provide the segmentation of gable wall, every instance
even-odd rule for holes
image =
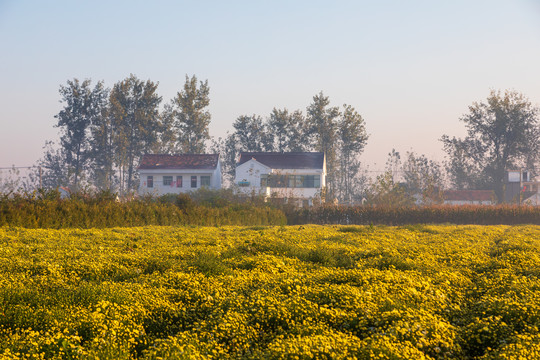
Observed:
[[[260,188],[260,181],[261,175],[271,173],[271,169],[267,167],[256,161],[251,160],[236,167],[235,178],[235,184],[237,184],[241,181],[248,181],[250,185],[248,186],[251,188]]]

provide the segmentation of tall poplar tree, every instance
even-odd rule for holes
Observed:
[[[337,180],[335,172],[338,167],[336,155],[337,155],[338,125],[338,120],[340,112],[338,107],[329,107],[330,102],[328,97],[324,96],[322,92],[313,97],[313,102],[307,107],[307,124],[312,140],[313,147],[315,151],[324,152],[326,156],[327,172],[327,195],[330,199],[336,196]]]
[[[272,148],[271,150],[279,152],[294,152],[305,151],[309,148],[305,117],[303,115],[301,111],[290,112],[286,109],[278,109],[274,108],[271,113],[266,123],[267,131],[268,135],[271,139]]]
[[[113,139],[114,131],[112,119],[109,112],[108,99],[107,106],[103,111],[101,116],[94,121],[91,126],[91,146],[92,168],[90,173],[92,178],[93,184],[100,189],[112,190],[115,186],[116,182],[115,170],[114,166],[115,146]]]
[[[271,151],[273,146],[271,137],[266,130],[265,124],[263,120],[260,116],[256,115],[249,116],[243,115],[244,116],[239,116],[233,124],[234,131],[231,135],[234,139],[235,144],[239,151],[259,152],[264,151]]]
[[[175,128],[175,113],[172,100],[170,104],[165,104],[164,109],[161,114],[161,122],[162,130],[160,134],[158,150],[159,153],[168,154],[174,154],[182,151],[177,148],[178,132]]]
[[[183,90],[177,93],[176,97],[172,100],[171,109],[174,120],[174,126],[178,132],[177,134],[176,149],[183,153],[199,154],[205,152],[205,142],[210,139],[209,130],[211,115],[207,109],[210,102],[208,80],[197,83],[197,79],[194,74],[190,79],[186,74],[186,79]]]
[[[339,197],[342,201],[351,202],[355,191],[358,192],[357,185],[355,180],[360,169],[360,163],[359,156],[363,151],[369,137],[366,131],[364,120],[358,112],[351,106],[345,104],[340,118],[338,124],[339,152],[339,158],[340,170],[338,174],[339,178]]]
[[[70,168],[71,177],[70,184],[74,189],[78,188],[83,173],[90,157],[90,128],[93,123],[98,122],[106,105],[107,88],[106,90],[102,82],[98,82],[94,88],[91,87],[91,80],[88,79],[81,82],[77,78],[67,81],[67,85],[61,85],[59,90],[61,97],[60,102],[64,104],[63,109],[54,117],[58,119],[56,126],[61,129],[61,133],[60,144],[65,158],[66,166]]]
[[[159,144],[159,134],[162,129],[159,111],[159,106],[162,99],[157,93],[158,84],[149,80],[145,82],[138,79],[135,75],[131,74],[128,78],[115,84],[110,95],[110,107],[111,125],[113,130],[112,139],[115,150],[115,161],[120,170],[120,191],[135,189],[135,171],[138,159],[145,153],[156,149]]]

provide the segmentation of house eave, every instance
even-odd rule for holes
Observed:
[[[168,168],[166,169],[139,169],[139,173],[144,174],[199,174],[204,174],[213,173],[217,170],[216,168],[212,169],[178,169]]]

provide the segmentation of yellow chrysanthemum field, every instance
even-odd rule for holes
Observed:
[[[289,359],[540,359],[540,226],[431,226],[417,225],[401,227],[345,226],[204,227],[157,227],[52,230],[0,227],[0,359],[204,359],[208,358]]]

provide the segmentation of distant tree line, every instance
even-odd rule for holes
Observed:
[[[92,186],[99,189],[113,190],[125,193],[135,189],[137,185],[137,174],[136,170],[140,156],[145,153],[199,153],[205,151],[205,143],[209,138],[208,126],[210,122],[210,115],[207,109],[209,102],[209,88],[207,82],[198,82],[196,77],[187,77],[184,86],[169,103],[161,108],[162,98],[157,92],[158,84],[149,80],[143,81],[132,75],[115,84],[112,89],[107,89],[102,81],[92,86],[91,81],[74,79],[59,87],[63,109],[55,116],[58,121],[56,125],[60,130],[59,146],[51,142],[47,143],[44,156],[39,163],[45,171],[43,179],[44,186],[53,188],[62,185],[77,190],[84,186]]]
[[[370,203],[389,205],[401,205],[412,204],[419,200],[425,204],[434,204],[443,202],[441,190],[447,185],[455,189],[465,189],[492,190],[497,203],[505,202],[504,195],[505,183],[508,170],[527,169],[537,176],[540,145],[540,129],[539,108],[535,106],[522,94],[509,90],[504,92],[492,90],[486,102],[476,102],[469,106],[469,112],[459,119],[466,125],[467,135],[464,139],[443,135],[441,139],[446,155],[446,160],[442,164],[408,151],[403,163],[399,152],[393,150],[389,153],[385,173],[376,177],[367,188],[366,195]]]
[[[342,107],[330,106],[330,99],[321,92],[313,97],[312,103],[307,107],[305,116],[300,110],[292,111],[274,108],[269,116],[265,119],[257,115],[243,115],[238,117],[233,124],[234,131],[228,134],[226,138],[214,141],[214,150],[223,154],[225,176],[231,179],[234,175],[236,158],[241,151],[258,152],[266,151],[271,152],[282,152],[311,151],[322,152],[326,153],[327,179],[326,198],[336,198],[342,201],[351,201],[362,196],[359,156],[363,151],[369,137],[367,133],[364,120],[358,112],[349,104]]]
[[[143,81],[132,75],[107,89],[102,81],[94,85],[88,80],[81,81],[74,79],[59,87],[63,109],[55,116],[60,133],[59,144],[47,142],[45,153],[39,164],[45,171],[43,184],[47,187],[67,186],[75,190],[88,186],[125,193],[136,189],[138,181],[136,169],[140,156],[145,153],[203,153],[208,151],[220,153],[227,179],[232,182],[237,156],[242,151],[269,151],[278,152],[301,151],[320,151],[326,153],[328,174],[328,196],[350,201],[361,192],[357,178],[360,168],[359,158],[368,140],[364,119],[351,105],[341,107],[330,106],[329,98],[322,93],[315,95],[304,116],[301,110],[275,109],[264,119],[258,115],[241,115],[233,122],[233,130],[225,138],[211,139],[209,132],[211,116],[208,110],[210,101],[208,81],[198,81],[196,76],[187,77],[184,86],[170,102],[162,106],[162,97],[157,94],[158,84],[149,80]]]
[[[459,138],[443,135],[440,140],[447,155],[445,162],[437,162],[411,150],[403,158],[394,148],[389,154],[385,172],[373,177],[359,161],[369,137],[364,119],[352,105],[332,106],[328,97],[321,92],[315,95],[305,111],[275,107],[267,116],[243,114],[234,119],[231,130],[222,138],[211,138],[209,131],[211,115],[208,109],[210,102],[210,89],[207,81],[199,81],[196,76],[186,76],[183,88],[166,104],[158,93],[158,83],[131,75],[108,89],[101,80],[94,85],[90,80],[71,79],[59,88],[62,110],[55,116],[61,136],[56,143],[48,141],[38,165],[43,169],[42,184],[47,188],[66,186],[74,190],[88,187],[125,194],[136,190],[138,182],[136,169],[141,155],[145,153],[220,153],[226,183],[233,179],[237,157],[241,151],[260,152],[320,151],[326,153],[327,167],[326,199],[336,199],[343,203],[359,203],[406,205],[420,201],[433,204],[442,202],[442,190],[446,187],[457,189],[492,189],[499,203],[503,201],[506,170],[526,168],[536,174],[540,144],[540,125],[537,108],[524,95],[514,91],[492,91],[485,102],[473,103],[461,118],[467,129],[467,137]]]
[[[539,108],[531,104],[530,100],[518,92],[508,90],[503,92],[492,90],[486,102],[476,102],[469,106],[469,113],[462,116],[460,120],[464,123],[467,130],[467,136],[463,138],[457,138],[444,135],[441,140],[448,157],[446,168],[453,186],[457,188],[486,189],[493,190],[499,203],[503,201],[506,171],[525,168],[537,176],[540,145],[540,124],[538,114]]]

